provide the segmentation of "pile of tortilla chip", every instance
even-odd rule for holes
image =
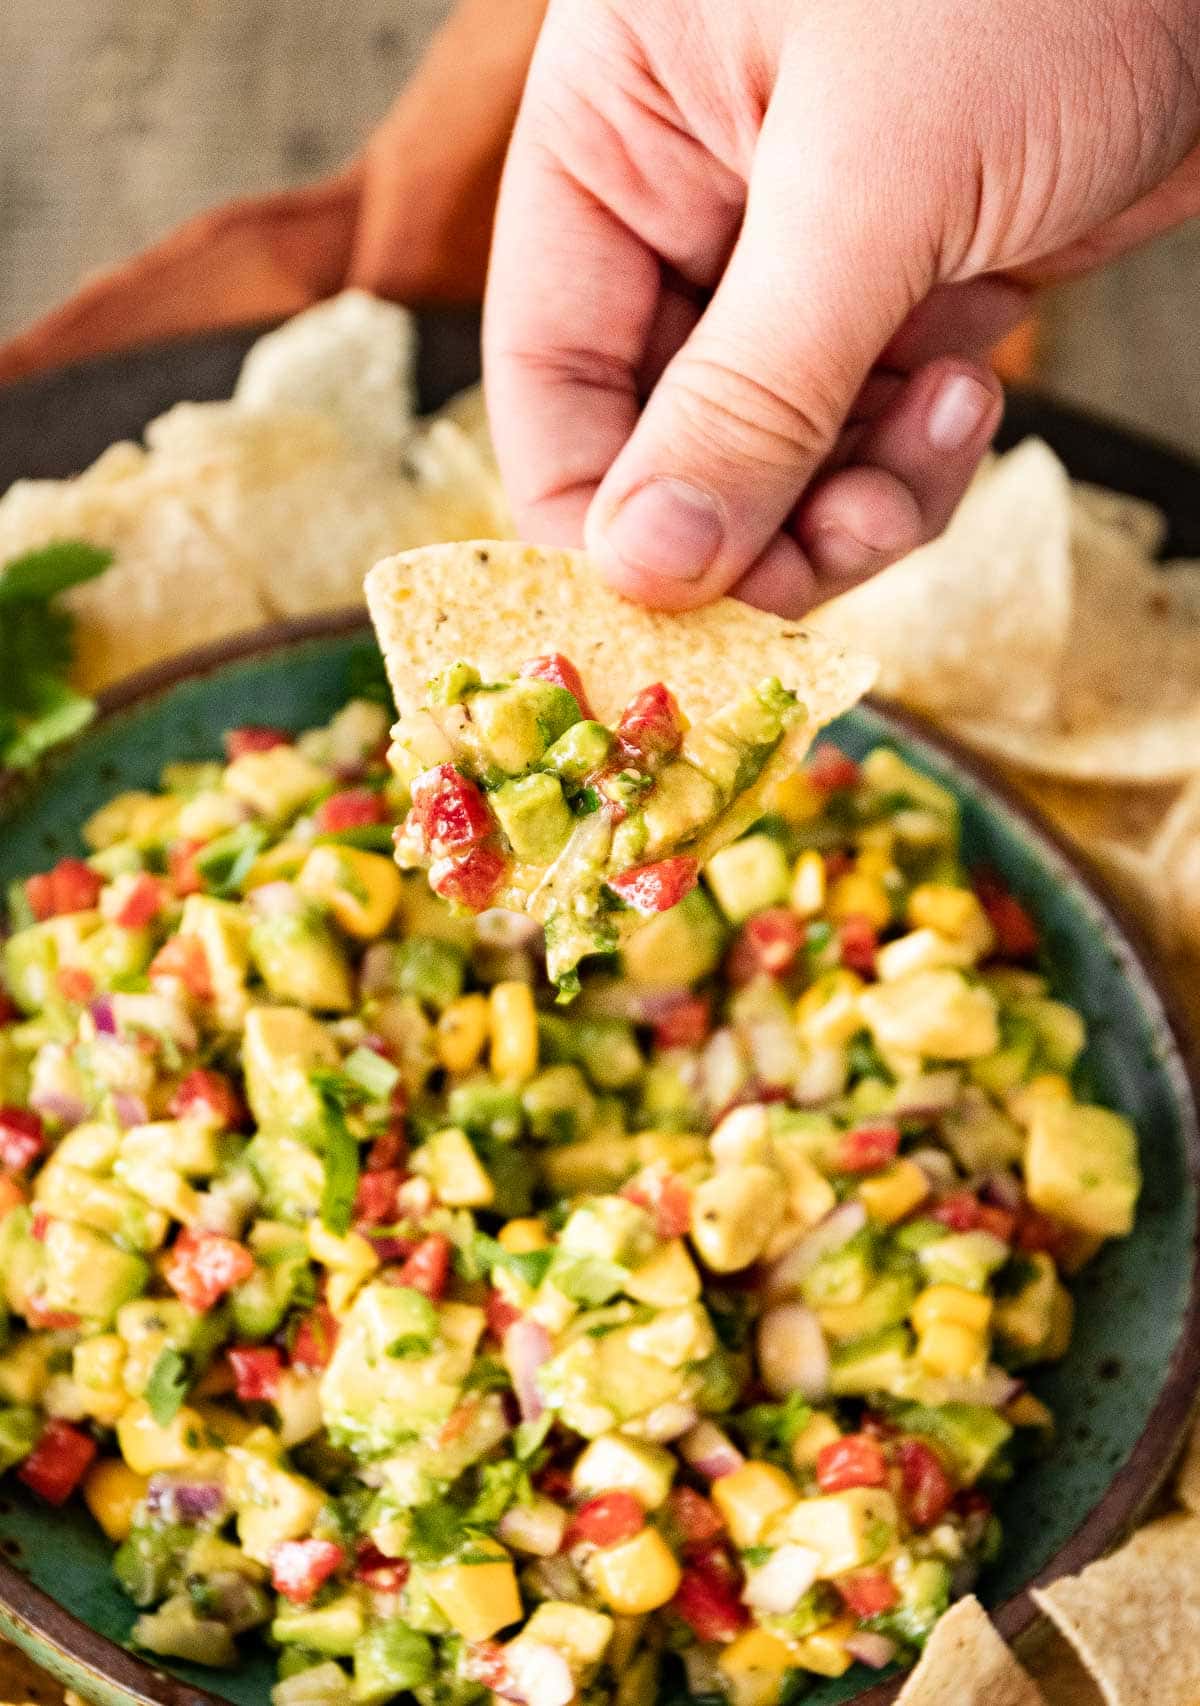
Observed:
[[[1157,928],[1166,951],[1200,956],[1200,563],[1157,561],[1166,531],[1165,517],[1147,502],[1073,482],[1047,445],[1031,439],[985,466],[942,538],[812,614],[810,626],[878,656],[881,691],[934,718],[993,761],[1083,849]]]
[[[76,686],[89,693],[174,653],[258,626],[267,621],[361,604],[364,573],[382,556],[431,541],[508,536],[512,529],[477,397],[467,393],[434,418],[414,415],[414,327],[406,311],[352,290],[301,315],[261,339],[248,355],[231,401],[180,404],[149,426],[144,444],[118,443],[75,480],[17,482],[0,501],[0,562],[56,539],[77,538],[114,551],[114,567],[63,600],[77,619]]]

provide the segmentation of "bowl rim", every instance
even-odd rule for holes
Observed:
[[[1000,1634],[1011,1643],[1026,1635],[1040,1615],[1030,1591],[1083,1568],[1121,1542],[1146,1512],[1166,1482],[1200,1398],[1200,1214],[1193,1232],[1188,1292],[1179,1333],[1159,1393],[1134,1446],[1093,1507],[1037,1574],[989,1614]],[[1123,976],[1135,972],[1143,983],[1142,998],[1156,1004],[1183,1095],[1185,1162],[1192,1179],[1200,1188],[1200,1049],[1145,931],[1085,856],[985,760],[925,717],[878,695],[869,695],[861,702],[904,735],[930,746],[1023,825],[1038,852],[1058,858],[1128,951]],[[28,1578],[0,1552],[0,1612],[11,1636],[44,1661],[46,1646],[76,1686],[92,1684],[103,1697],[114,1699],[113,1689],[146,1706],[226,1706],[227,1698],[169,1675],[96,1630]],[[365,607],[351,607],[312,616],[282,619],[178,654],[119,681],[97,697],[97,716],[75,741],[49,755],[47,763],[28,775],[0,777],[0,818],[53,774],[59,760],[120,715],[145,707],[187,682],[201,680],[228,667],[312,643],[372,633]],[[903,1676],[870,1684],[846,1702],[846,1706],[890,1706],[904,1681]]]

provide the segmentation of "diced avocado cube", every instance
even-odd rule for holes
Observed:
[[[574,1210],[563,1227],[559,1240],[559,1252],[575,1256],[593,1256],[627,1267],[643,1260],[654,1248],[654,1235],[646,1210],[618,1196],[600,1196]]]
[[[623,945],[621,953],[623,969],[630,980],[644,987],[674,987],[694,983],[713,971],[721,959],[727,934],[723,923],[710,898],[701,888],[694,888],[674,907],[647,920]]]
[[[596,1086],[606,1090],[622,1090],[637,1082],[645,1065],[632,1025],[625,1020],[614,1018],[593,1018],[576,1020],[572,1026],[574,1036],[573,1055]]]
[[[910,804],[941,818],[957,836],[958,806],[954,796],[946,789],[903,760],[895,750],[886,746],[877,746],[865,757],[861,766],[862,779],[873,793],[891,798],[902,797]]]
[[[950,1602],[951,1576],[950,1566],[940,1559],[927,1558],[916,1561],[909,1572],[900,1580],[900,1604],[883,1621],[886,1628],[906,1643],[918,1648],[923,1647],[937,1622],[944,1614]]]
[[[322,1102],[310,1079],[314,1069],[336,1067],[340,1055],[334,1039],[321,1023],[301,1007],[255,1007],[247,1016],[243,1038],[243,1062],[248,1100],[257,1125],[261,1128],[304,1133],[316,1131],[322,1123]]]
[[[988,1407],[955,1403],[934,1406],[902,1405],[893,1414],[898,1426],[906,1433],[925,1435],[944,1450],[951,1460],[961,1481],[972,1485],[987,1469],[1012,1436],[1013,1428],[1001,1415]]]
[[[542,770],[505,783],[490,795],[490,804],[518,859],[544,865],[552,862],[566,843],[574,826],[574,820],[564,798],[561,785],[555,776]]]
[[[27,1206],[21,1205],[10,1210],[0,1221],[0,1276],[3,1280],[5,1301],[12,1312],[24,1314],[30,1300],[39,1291],[45,1264],[45,1246],[42,1240],[34,1238],[32,1232],[32,1212]]]
[[[434,1133],[413,1153],[411,1164],[414,1172],[429,1180],[439,1201],[449,1207],[484,1208],[492,1205],[495,1193],[491,1178],[476,1154],[468,1136],[460,1127],[450,1126]]]
[[[230,1293],[230,1304],[237,1339],[264,1339],[274,1333],[282,1324],[296,1292],[308,1272],[308,1251],[304,1238],[293,1225],[263,1219],[251,1231],[250,1244],[256,1259],[256,1267],[250,1277]]]
[[[522,1134],[525,1123],[521,1095],[516,1089],[500,1085],[484,1074],[454,1086],[448,1098],[447,1108],[451,1123],[465,1129],[471,1136],[498,1143],[514,1143]]]
[[[544,1068],[521,1090],[521,1099],[531,1134],[536,1140],[555,1143],[571,1141],[588,1130],[595,1112],[595,1099],[578,1067],[565,1064]]]
[[[48,1215],[76,1221],[137,1250],[151,1250],[162,1242],[166,1229],[166,1218],[117,1180],[97,1177],[69,1164],[54,1162],[44,1169],[37,1182],[36,1199],[39,1208]]]
[[[354,1592],[348,1592],[318,1607],[281,1605],[271,1627],[271,1637],[281,1644],[299,1644],[328,1656],[350,1656],[364,1632],[365,1622],[362,1602]]]
[[[1024,1132],[978,1087],[969,1085],[962,1090],[954,1106],[941,1116],[940,1125],[943,1139],[967,1174],[978,1174],[1006,1167],[1023,1159],[1025,1144]]]
[[[552,771],[570,787],[580,784],[604,765],[608,758],[612,743],[612,735],[604,725],[589,719],[574,724],[549,747],[541,762],[545,769]]]
[[[324,1188],[324,1166],[319,1156],[302,1141],[279,1131],[264,1130],[255,1135],[244,1154],[244,1162],[262,1191],[263,1207],[269,1215],[300,1226],[319,1212]]]
[[[633,1494],[645,1510],[655,1510],[665,1503],[672,1485],[676,1465],[672,1453],[660,1446],[629,1438],[618,1433],[609,1433],[594,1439],[576,1461],[572,1474],[573,1492],[584,1497],[613,1490],[621,1490]]]
[[[222,783],[225,791],[246,804],[262,817],[278,821],[289,818],[328,786],[328,772],[305,758],[295,746],[279,745],[267,751],[246,753],[234,760],[224,771]]]
[[[916,1296],[917,1282],[911,1275],[896,1272],[884,1274],[870,1286],[860,1301],[854,1303],[829,1305],[819,1309],[818,1314],[823,1332],[833,1340],[842,1341],[862,1338],[904,1321]]]
[[[785,852],[779,842],[769,835],[756,832],[716,852],[705,868],[705,878],[725,916],[735,925],[765,908],[784,903],[788,899],[790,874]]]
[[[481,677],[473,666],[462,660],[457,660],[444,668],[431,678],[427,686],[427,698],[430,704],[440,706],[450,706],[458,703],[469,693],[481,685]]]
[[[1137,1134],[1128,1119],[1108,1109],[1037,1098],[1028,1135],[1025,1166],[1027,1192],[1035,1207],[1082,1232],[1095,1237],[1124,1236],[1131,1231],[1141,1182]]]
[[[249,946],[251,957],[271,994],[280,1000],[318,1011],[344,1013],[353,1006],[354,994],[350,966],[345,951],[318,908],[302,906],[298,910],[275,913],[257,920],[250,931]]]
[[[977,1230],[953,1234],[927,1245],[918,1252],[918,1258],[930,1283],[954,1285],[975,1292],[987,1291],[991,1276],[1009,1260],[1010,1248],[1006,1243],[989,1233]]]
[[[237,1653],[229,1627],[219,1619],[201,1616],[188,1593],[177,1593],[165,1601],[155,1612],[144,1614],[136,1620],[131,1637],[134,1645],[157,1654],[212,1667],[227,1667],[236,1663]]]
[[[490,760],[507,775],[519,775],[532,768],[580,716],[578,704],[568,691],[551,683],[527,677],[499,690],[487,690],[471,694],[469,704],[473,726]]]
[[[1002,1045],[996,1052],[972,1060],[968,1065],[969,1074],[976,1084],[993,1096],[1001,1099],[1029,1076],[1038,1044],[1038,1034],[1031,1021],[1004,1010],[1001,1016]]]
[[[911,1336],[905,1327],[895,1326],[863,1339],[851,1341],[835,1347],[831,1355],[830,1390],[835,1397],[866,1396],[876,1392],[888,1392],[902,1382],[909,1365],[912,1347]]]
[[[820,1559],[819,1574],[826,1578],[872,1564],[894,1542],[899,1528],[899,1514],[893,1496],[883,1488],[858,1487],[820,1497],[801,1499],[777,1518],[767,1533],[771,1544],[793,1543],[812,1549]]]
[[[35,925],[14,932],[3,945],[4,984],[12,998],[26,1014],[35,1014],[43,1010],[55,992],[54,978],[59,962],[58,946],[55,932],[45,924]]]
[[[1075,1008],[1048,998],[1033,997],[1014,1004],[1013,1011],[1033,1025],[1037,1037],[1039,1054],[1044,1065],[1052,1071],[1070,1074],[1086,1044],[1087,1038],[1085,1022]]]
[[[1037,1353],[1051,1335],[1059,1283],[1054,1263],[1050,1255],[1035,1251],[1027,1257],[1018,1257],[1013,1265],[1022,1264],[1023,1282],[1017,1290],[997,1300],[993,1317],[993,1326],[996,1336],[1015,1356],[1016,1363],[1036,1359]]]
[[[52,1219],[46,1229],[44,1239],[46,1263],[42,1298],[45,1310],[70,1312],[100,1326],[110,1322],[120,1306],[144,1290],[150,1278],[150,1266],[140,1257],[119,1248],[115,1243],[87,1228],[67,1221]]]
[[[875,1279],[875,1244],[871,1231],[865,1228],[840,1248],[823,1255],[802,1278],[801,1287],[804,1300],[811,1308],[820,1309],[833,1306],[844,1307],[860,1304]]]
[[[192,895],[186,899],[180,926],[182,932],[197,936],[203,945],[212,983],[218,1020],[226,1029],[238,1029],[244,1021],[247,1004],[246,985],[249,969],[249,941],[251,921],[242,905],[203,895]]]
[[[373,1626],[356,1644],[353,1651],[354,1667],[353,1698],[365,1706],[376,1706],[398,1694],[408,1692],[429,1682],[434,1673],[434,1651],[428,1636],[408,1627],[397,1619]]]
[[[72,956],[71,963],[89,974],[98,988],[107,989],[120,980],[134,978],[145,972],[152,956],[153,938],[149,929],[130,929],[106,921],[83,940]]]
[[[677,761],[667,765],[659,775],[653,788],[646,797],[641,814],[645,837],[640,857],[653,859],[687,842],[712,821],[721,810],[722,798],[717,786],[703,773],[686,762]]]
[[[143,1607],[153,1604],[166,1596],[181,1579],[187,1549],[194,1536],[194,1530],[180,1525],[160,1527],[136,1525],[114,1555],[113,1568],[119,1587],[134,1604]]]
[[[37,1412],[29,1406],[13,1406],[0,1409],[0,1475],[24,1459],[32,1450],[37,1440],[41,1425]]]
[[[461,994],[465,977],[466,957],[455,944],[433,936],[414,935],[396,946],[393,975],[395,991],[412,996],[440,1012],[450,1005]]]
[[[795,695],[783,689],[776,679],[760,683],[720,710],[708,719],[708,727],[744,748],[760,748],[772,745],[778,740],[796,703]]]
[[[326,1498],[322,1488],[313,1482],[284,1468],[278,1459],[278,1440],[263,1428],[252,1433],[244,1444],[230,1447],[226,1453],[228,1493],[237,1513],[238,1540],[249,1558],[268,1565],[277,1546],[283,1541],[309,1534]]]
[[[726,799],[735,792],[742,779],[746,756],[744,747],[705,722],[686,730],[681,751],[682,758],[711,781]]]

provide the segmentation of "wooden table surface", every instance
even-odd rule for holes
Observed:
[[[449,0],[0,0],[0,337],[63,298],[88,270],[115,262],[215,200],[304,182],[336,166],[353,152],[412,67]],[[1051,390],[1200,451],[1200,225],[1048,300],[1043,331],[1042,380]],[[58,1702],[62,1692],[13,1651],[0,1651],[0,1701]],[[1073,1673],[1046,1666],[1052,1700],[1091,1702],[1095,1692],[1077,1693]]]

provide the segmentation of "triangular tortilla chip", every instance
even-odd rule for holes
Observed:
[[[1113,1555],[1032,1594],[1038,1604],[1070,1640],[1099,1685],[1107,1706],[1195,1706],[1200,1699],[1200,1517],[1178,1514],[1150,1524]]]
[[[428,680],[443,666],[460,658],[472,662],[488,680],[515,675],[523,661],[555,650],[564,654],[580,669],[596,717],[612,725],[635,692],[651,683],[665,681],[693,721],[714,713],[759,681],[773,676],[802,699],[810,732],[825,724],[858,700],[874,680],[874,663],[793,623],[729,599],[681,614],[666,614],[634,604],[611,590],[581,552],[491,541],[420,548],[378,563],[367,578],[367,597],[399,710],[412,711],[421,705]]]
[[[959,1600],[937,1623],[920,1659],[900,1693],[896,1706],[1046,1706],[1043,1695],[1012,1655],[974,1596]]]

